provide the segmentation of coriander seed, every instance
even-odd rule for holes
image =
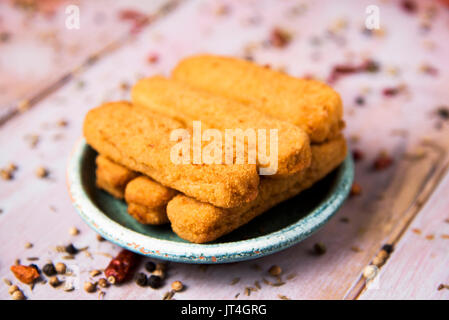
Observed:
[[[314,251],[317,255],[321,255],[325,254],[327,250],[325,244],[321,242],[314,244]]]
[[[17,290],[16,291],[12,293],[12,299],[15,300],[24,300],[25,298],[25,297],[22,292],[23,291]]]
[[[8,289],[8,292],[11,296],[15,291],[19,290],[18,286],[16,285],[11,285]]]
[[[45,178],[49,175],[49,171],[46,168],[42,167],[38,167],[36,171],[36,176],[40,178]]]
[[[69,230],[69,234],[73,236],[75,236],[79,234],[80,233],[78,229],[75,227],[71,227]]]
[[[175,292],[179,292],[183,290],[184,286],[182,282],[180,281],[174,281],[171,286],[172,288]]]
[[[84,290],[89,293],[92,293],[96,291],[96,285],[93,283],[89,282],[85,282],[84,285]]]
[[[273,267],[272,265],[268,271],[271,276],[278,276],[282,273],[282,269],[278,266],[277,265],[273,265]]]
[[[108,279],[102,278],[98,280],[98,285],[103,288],[105,288],[109,286],[109,284],[107,280]]]
[[[58,274],[65,274],[67,269],[65,264],[60,262],[55,265],[55,269]]]
[[[61,283],[59,279],[58,280],[57,276],[52,276],[51,278],[50,276],[49,283],[52,287],[56,287],[60,285]]]

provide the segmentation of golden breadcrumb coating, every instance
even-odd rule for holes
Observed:
[[[101,155],[96,156],[96,185],[100,188],[106,191],[115,197],[119,199],[123,199],[124,195],[125,188],[128,182],[137,177],[137,173],[122,166],[116,163]]]
[[[184,195],[179,195],[173,198],[167,205],[167,213],[173,230],[177,235],[186,240],[197,243],[203,243],[212,241],[234,230],[283,201],[293,197],[323,178],[340,164],[346,156],[346,144],[343,136],[325,143],[312,146],[312,165],[305,173],[292,176],[285,179],[261,179],[259,189],[259,195],[254,201],[239,208],[223,209],[207,203],[200,202]]]
[[[239,206],[251,201],[257,196],[259,180],[256,165],[242,164],[227,165],[223,164],[198,165],[192,164],[177,164],[172,161],[170,154],[173,147],[177,142],[169,139],[173,130],[181,128],[181,124],[174,120],[152,112],[146,108],[136,107],[126,102],[115,102],[105,104],[89,111],[85,118],[83,131],[88,144],[100,153],[128,168],[146,175],[165,186],[178,190],[191,197],[221,207],[227,208]]]
[[[135,105],[149,108],[153,111],[169,116],[183,122],[188,127],[193,127],[193,121],[201,121],[202,129],[213,128],[220,129],[224,140],[226,129],[248,129],[255,133],[254,138],[257,146],[257,130],[265,129],[268,134],[271,128],[277,130],[278,155],[276,160],[277,164],[269,164],[277,168],[276,173],[272,177],[284,177],[304,170],[310,165],[311,154],[308,135],[300,128],[288,122],[277,119],[264,114],[257,110],[242,103],[198,89],[193,88],[185,84],[159,76],[155,76],[150,78],[142,79],[132,89],[132,101]],[[267,154],[272,151],[269,139],[267,137]]]
[[[292,123],[304,129],[309,135],[312,143],[319,143],[337,136],[340,130],[344,126],[342,104],[339,94],[326,84],[315,80],[299,79],[271,69],[257,65],[251,62],[234,58],[211,55],[197,55],[181,60],[172,73],[172,77],[177,80],[208,91],[212,93],[219,94],[246,103],[267,114]]]

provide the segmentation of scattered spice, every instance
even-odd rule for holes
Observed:
[[[380,152],[378,156],[376,158],[373,163],[373,169],[377,171],[383,170],[386,169],[392,165],[394,161],[392,157],[386,152]]]
[[[274,265],[269,268],[268,273],[272,276],[278,276],[282,273],[282,269],[278,266],[276,265]]]
[[[24,300],[25,298],[25,296],[23,294],[21,290],[17,290],[13,292],[12,297],[13,300]]]
[[[89,293],[92,293],[96,291],[96,285],[93,283],[89,282],[85,282],[83,288],[84,286],[84,290]]]
[[[148,279],[148,284],[151,288],[156,289],[160,288],[162,284],[162,278],[158,276],[154,275],[151,275]]]
[[[436,237],[432,234],[430,234],[425,237],[427,240],[432,240]]]
[[[136,284],[142,287],[146,286],[148,281],[148,280],[147,276],[143,273],[138,273],[135,279]]]
[[[72,244],[70,244],[65,247],[65,252],[66,252],[71,255],[74,255],[78,253],[80,251]]]
[[[33,246],[33,244],[29,242],[26,242],[24,247],[27,249],[34,247]]]
[[[67,269],[66,265],[64,263],[60,262],[55,265],[55,269],[58,274],[65,274]]]
[[[119,13],[119,19],[125,21],[129,21],[133,24],[132,25],[130,32],[134,34],[140,32],[144,26],[150,22],[150,18],[146,15],[136,10],[130,9],[124,9],[126,10],[121,10]]]
[[[412,229],[412,233],[413,232],[416,234],[420,235],[421,234],[421,230],[417,228],[413,228],[415,229]]]
[[[365,104],[365,98],[362,96],[357,96],[355,100],[355,102],[356,104],[361,106]]]
[[[342,217],[342,219],[341,217],[339,221],[343,223],[349,223],[349,218],[345,217]]]
[[[166,278],[165,277],[165,272],[162,270],[156,268],[156,270],[154,270],[152,274],[161,278],[162,279]]]
[[[29,100],[25,99],[23,100],[22,100],[18,103],[17,107],[20,113],[22,113],[26,111],[30,108],[30,104]]]
[[[53,263],[49,263],[45,264],[42,270],[45,275],[51,277],[49,276],[53,276],[57,274],[57,272]]]
[[[247,287],[244,289],[244,293],[246,296],[250,296],[251,292],[251,290]]]
[[[350,249],[353,251],[359,253],[357,252],[362,252],[362,248],[361,250],[358,246],[352,246]]]
[[[106,241],[105,240],[101,235],[97,234],[96,237],[96,239],[100,242]]]
[[[163,295],[162,301],[163,300],[171,300],[173,297],[175,293],[173,292],[175,291],[169,291],[167,292]]]
[[[40,178],[45,178],[49,175],[49,171],[45,168],[41,166],[36,169],[36,176]]]
[[[282,300],[290,300],[290,298],[288,298],[288,297],[284,295],[278,294],[278,297]]]
[[[449,289],[449,285],[444,284],[440,284],[437,289],[439,291],[445,289]]]
[[[156,266],[154,262],[150,261],[148,261],[147,263],[146,261],[144,268],[145,266],[145,269],[149,272],[153,272],[156,268]]]
[[[11,296],[15,291],[19,290],[19,287],[16,285],[10,285],[8,289],[8,292]]]
[[[438,74],[438,69],[435,67],[428,64],[424,64],[420,66],[419,70],[423,73],[427,75],[433,76],[437,76]]]
[[[65,283],[63,289],[65,292],[69,292],[74,290],[74,287],[72,282],[70,281],[65,281]]]
[[[184,288],[184,286],[182,282],[180,281],[174,281],[171,286],[173,290],[173,291],[178,292],[182,291]]]
[[[10,269],[18,280],[26,284],[31,284],[40,277],[39,273],[37,271],[34,267],[21,265],[14,265],[10,267]]]
[[[107,280],[108,279],[102,278],[101,277],[98,281],[98,285],[103,288],[105,288],[109,286],[109,284]]]
[[[81,232],[75,227],[71,227],[69,230],[69,234],[73,236],[75,236],[79,234]]]
[[[449,108],[445,106],[440,106],[437,110],[437,115],[443,120],[449,120]]]
[[[441,237],[443,239],[449,239],[449,234],[442,234]]]
[[[240,280],[240,278],[236,277],[238,278],[234,278],[231,282],[231,285],[233,285],[237,284]]]
[[[362,274],[365,279],[370,280],[374,278],[377,275],[378,269],[376,266],[372,265],[369,265],[365,267]]]
[[[127,250],[122,250],[115,258],[111,260],[111,261],[105,270],[105,274],[108,280],[111,284],[120,283],[130,276],[133,269],[138,261],[138,256],[132,252]]]
[[[64,119],[62,119],[58,121],[57,124],[59,127],[67,127],[68,125],[68,121]]]
[[[50,276],[49,283],[52,287],[58,287],[61,283],[57,276],[52,276],[51,278]]]
[[[402,0],[400,5],[403,10],[408,13],[415,13],[417,10],[417,6],[415,2],[416,1],[408,0]]]
[[[314,244],[314,250],[315,254],[320,255],[321,255],[325,254],[327,250],[325,244],[321,242]]]
[[[354,182],[351,187],[350,194],[352,196],[356,196],[361,194],[362,190],[361,186],[356,182]]]
[[[292,39],[292,35],[287,31],[283,29],[276,27],[271,31],[270,38],[270,42],[273,46],[278,48],[282,48],[286,46],[290,43]]]
[[[370,73],[375,73],[380,70],[380,66],[376,61],[369,59],[359,65],[337,65],[333,67],[327,81],[330,83],[334,83],[338,80],[343,76],[354,74],[367,72]]]
[[[151,64],[154,64],[158,62],[159,60],[159,55],[156,53],[150,53],[147,57],[147,62]]]

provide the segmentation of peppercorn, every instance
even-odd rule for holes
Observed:
[[[49,283],[52,287],[56,287],[60,285],[61,283],[59,279],[58,280],[57,276],[53,276],[49,279]]]
[[[365,100],[363,96],[357,96],[355,100],[356,104],[359,105],[363,105],[365,104]]]
[[[96,284],[89,282],[85,282],[83,288],[84,286],[84,290],[89,293],[92,293],[96,291]]]
[[[66,273],[66,269],[67,269],[65,264],[60,262],[55,265],[55,269],[58,274],[64,274]]]
[[[384,250],[389,254],[391,254],[392,253],[394,249],[393,245],[389,244],[386,244],[382,246],[382,250]]]
[[[37,274],[41,274],[41,270],[39,268],[36,264],[30,264],[29,266],[34,268],[39,273]]]
[[[278,276],[282,273],[282,269],[278,266],[277,265],[273,265],[273,267],[272,265],[268,271],[270,275],[274,276]]]
[[[109,286],[109,284],[107,280],[108,279],[102,278],[98,280],[98,285],[101,287],[105,288]]]
[[[149,261],[145,263],[145,269],[149,272],[153,272],[156,268],[155,262],[154,264],[152,261]]]
[[[66,252],[73,255],[78,253],[78,249],[73,246],[73,244],[70,244],[66,246],[65,249]]]
[[[325,254],[327,249],[326,248],[325,244],[321,242],[314,244],[314,252],[319,255],[321,255]]]
[[[12,299],[15,300],[24,300],[25,298],[25,297],[22,292],[23,291],[17,290],[12,293]]]
[[[51,263],[45,264],[42,270],[45,275],[51,277],[49,276],[54,276],[57,272],[54,265]]]
[[[8,292],[11,296],[15,291],[19,290],[18,286],[16,285],[11,285],[8,289]]]
[[[151,275],[148,280],[148,284],[151,288],[156,289],[161,287],[162,283],[162,278],[158,276],[154,275]]]
[[[148,282],[147,276],[143,273],[138,273],[135,279],[136,284],[142,287],[146,286],[147,284],[147,280]]]
[[[175,292],[179,292],[183,290],[184,286],[182,282],[180,281],[174,281],[171,286],[172,288]]]

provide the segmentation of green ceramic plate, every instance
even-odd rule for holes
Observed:
[[[287,248],[299,242],[312,234],[327,222],[330,217],[336,213],[348,195],[353,181],[354,170],[351,158],[348,156],[342,165],[313,187],[294,198],[279,205],[231,233],[209,244],[193,244],[182,239],[172,232],[170,226],[147,226],[139,223],[127,214],[125,202],[116,199],[95,186],[95,162],[96,152],[92,149],[82,140],[75,147],[69,162],[67,174],[69,191],[74,205],[82,218],[87,222],[89,226],[104,237],[120,246],[141,254],[161,259],[190,263],[226,263],[258,258]]]

